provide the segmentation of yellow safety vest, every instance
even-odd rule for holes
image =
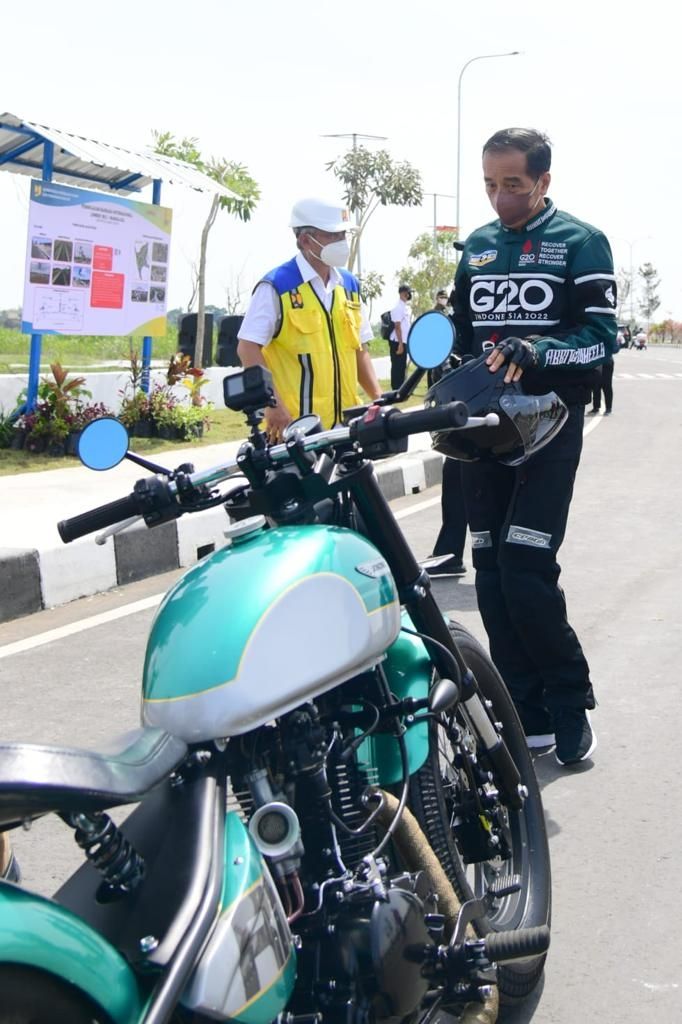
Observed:
[[[361,348],[360,337],[361,312],[358,281],[348,271],[340,270],[344,282],[333,289],[330,313],[326,309],[310,284],[303,281],[297,264],[294,258],[263,278],[274,286],[281,303],[281,325],[278,332],[263,350],[264,359],[273,376],[275,387],[293,418],[315,412],[320,417],[324,430],[340,424],[344,409],[358,404],[357,352]]]

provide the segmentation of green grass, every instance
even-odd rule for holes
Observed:
[[[51,363],[58,362],[71,372],[83,372],[95,365],[102,368],[121,369],[108,366],[108,362],[128,360],[131,349],[140,355],[142,348],[141,337],[71,336],[45,334],[42,338],[41,351],[41,371],[48,372]],[[25,373],[28,367],[30,350],[30,337],[15,329],[0,328],[0,373]],[[165,336],[153,339],[152,356],[153,360],[167,360],[178,351],[178,339],[177,330],[171,329]],[[376,337],[369,345],[370,354],[374,357],[388,354],[388,342]]]
[[[58,362],[68,370],[85,369],[97,364],[105,364],[109,361],[128,360],[131,348],[140,355],[142,347],[142,338],[94,336],[69,336],[44,334],[42,338],[41,349],[41,368],[47,371],[51,363]],[[30,336],[13,329],[0,328],[0,373],[25,373],[28,366],[30,350]],[[173,330],[166,335],[153,340],[153,359],[169,359],[178,349],[177,331]]]
[[[192,447],[200,447],[244,439],[249,432],[243,415],[227,409],[215,409],[210,414],[210,426],[202,438],[189,441],[171,441],[158,438],[131,438],[131,450],[142,455],[153,454],[159,452],[186,449]],[[74,456],[50,456],[43,454],[36,454],[22,450],[0,449],[0,476],[28,472],[33,472],[72,467],[80,464]],[[426,390],[426,383],[424,379],[404,407],[412,406],[421,404]],[[380,380],[382,390],[388,390],[390,386],[389,380]]]

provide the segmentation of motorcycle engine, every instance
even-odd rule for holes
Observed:
[[[426,914],[435,907],[424,874],[402,875],[385,887],[376,879],[367,886],[355,886],[346,893],[335,893],[338,909],[329,915],[324,938],[319,947],[320,957],[315,988],[320,1006],[333,1016],[351,1003],[362,1014],[363,1005],[372,1019],[390,1022],[404,1018],[417,1009],[426,994],[428,983],[422,972],[425,948],[434,945],[434,940],[427,927]]]

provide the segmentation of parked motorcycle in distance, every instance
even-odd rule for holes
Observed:
[[[371,460],[405,448],[410,433],[496,426],[497,417],[470,417],[462,402],[402,413],[389,402],[404,398],[426,368],[442,364],[453,341],[449,320],[434,312],[414,322],[407,348],[420,368],[403,388],[339,427],[322,432],[316,416],[292,422],[282,444],[270,445],[259,427],[273,392],[269,372],[255,366],[225,379],[226,404],[245,413],[251,432],[235,459],[198,473],[188,464],[169,474],[133,455],[156,473],[137,482],[131,495],[58,524],[65,542],[95,531],[111,532],[142,518],[149,527],[220,504],[228,510],[227,545],[188,570],[166,594],[150,630],[142,679],[142,728],[97,752],[8,742],[0,748],[0,828],[12,828],[48,813],[59,815],[83,851],[84,863],[49,900],[9,882],[0,882],[0,1024],[160,1024],[164,1022],[276,1024],[430,1024],[442,1010],[461,1024],[497,1019],[497,997],[521,1000],[539,983],[549,942],[550,868],[541,799],[523,732],[504,684],[483,649],[460,625],[445,620],[376,480]],[[81,458],[102,470],[127,455],[128,436],[117,420],[94,422],[81,437]],[[107,812],[125,804],[136,807],[120,827]]]

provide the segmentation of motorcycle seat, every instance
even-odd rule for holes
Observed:
[[[0,742],[0,828],[9,826],[53,812],[99,812],[117,806],[136,802],[166,779],[186,756],[187,747],[184,741],[156,728],[136,729],[113,740],[107,751],[98,751],[19,742]]]

